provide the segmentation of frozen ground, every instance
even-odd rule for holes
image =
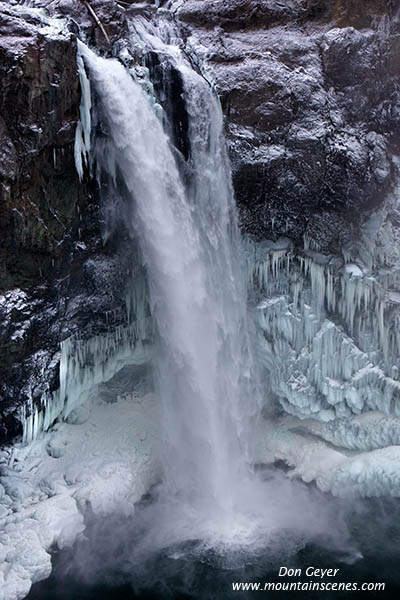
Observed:
[[[97,516],[106,516],[115,512],[126,515],[133,514],[135,504],[159,478],[159,469],[154,450],[157,429],[154,398],[148,393],[144,395],[129,394],[118,398],[117,402],[108,402],[100,397],[93,403],[91,412],[83,410],[75,414],[76,424],[59,423],[49,432],[25,447],[19,444],[1,453],[0,502],[0,600],[24,599],[33,583],[49,576],[51,569],[51,549],[70,546],[85,529],[84,515],[88,507]]]
[[[158,432],[157,413],[154,397],[143,384],[133,393],[119,396],[117,401],[110,402],[112,386],[106,384],[97,388],[91,411],[81,409],[72,415],[75,423],[59,423],[37,440],[26,446],[19,444],[1,453],[0,506],[0,600],[24,599],[33,583],[49,576],[51,569],[51,549],[70,546],[85,530],[84,515],[89,510],[100,518],[117,512],[128,516],[134,513],[134,505],[160,477],[157,447]],[[263,432],[259,460],[267,464],[281,459],[290,466],[289,477],[298,477],[307,482],[315,481],[319,488],[338,496],[348,495],[365,496],[400,495],[400,445],[378,446],[395,441],[386,437],[389,430],[396,438],[399,421],[376,412],[356,417],[352,422],[326,423],[289,417],[263,421]],[[354,449],[355,439],[360,442],[362,449]]]
[[[0,600],[21,600],[27,595],[32,584],[49,576],[51,569],[51,550],[71,545],[85,531],[85,515],[89,512],[100,519],[112,514],[133,515],[135,504],[160,477],[159,453],[157,443],[159,437],[158,414],[154,396],[150,391],[148,366],[135,364],[125,367],[106,383],[96,386],[86,405],[73,411],[68,418],[70,422],[57,423],[52,429],[28,445],[19,444],[0,452]],[[289,465],[289,476],[316,483],[320,489],[338,496],[400,496],[400,418],[372,411],[354,417],[326,422],[289,416],[279,418],[267,417],[262,423],[258,462],[270,464],[279,460]],[[126,389],[132,389],[132,381],[136,382],[133,392],[126,393]]]
[[[378,412],[371,412],[351,418],[324,423],[313,420],[301,420],[295,417],[284,417],[278,421],[264,421],[264,426],[260,451],[260,462],[272,463],[278,460],[285,462],[290,468],[289,476],[300,478],[307,483],[315,482],[322,491],[331,493],[335,496],[370,497],[380,497],[385,496],[400,497],[400,438],[399,433],[400,419],[386,416]],[[370,451],[362,451],[367,447]]]

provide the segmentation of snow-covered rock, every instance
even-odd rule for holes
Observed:
[[[103,518],[114,514],[133,515],[138,501],[160,477],[160,469],[155,449],[158,434],[157,413],[152,394],[139,396],[134,393],[122,395],[113,403],[96,398],[86,421],[78,424],[58,423],[47,433],[28,445],[17,444],[11,450],[3,451],[0,492],[0,600],[19,600],[27,595],[32,584],[51,575],[51,549],[72,546],[85,529],[85,515],[88,508],[96,518]]]

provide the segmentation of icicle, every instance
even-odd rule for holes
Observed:
[[[80,180],[83,178],[83,166],[88,164],[91,145],[91,96],[90,83],[85,68],[81,51],[84,46],[78,39],[77,44],[77,62],[81,88],[80,117],[76,130],[74,150],[75,164]]]
[[[127,324],[117,326],[105,333],[86,339],[76,335],[66,339],[61,344],[60,373],[60,388],[52,393],[46,392],[41,398],[41,409],[35,408],[27,418],[25,413],[20,417],[23,427],[23,442],[29,443],[50,427],[58,419],[65,419],[75,409],[86,401],[90,391],[98,384],[108,380],[126,364],[142,364],[148,360],[148,348],[153,336],[153,325],[148,311],[146,282],[143,273],[138,273],[127,295],[126,302]]]
[[[397,309],[397,292],[388,292],[400,284],[398,270],[380,274],[378,279],[364,276],[360,267],[350,261],[350,254],[345,255],[346,263],[343,272],[336,271],[317,253],[314,257],[310,241],[305,237],[305,246],[309,255],[298,256],[292,261],[287,255],[284,268],[278,254],[269,253],[262,263],[268,275],[260,286],[260,278],[253,277],[253,286],[259,286],[259,293],[269,298],[260,302],[258,308],[258,324],[266,334],[258,339],[258,351],[263,364],[268,367],[271,386],[287,412],[305,419],[312,415],[319,419],[341,418],[367,410],[380,410],[388,414],[399,409],[393,400],[400,392],[398,363],[400,351],[400,314],[388,321],[387,312],[389,305]],[[340,314],[343,327],[336,325],[336,309]],[[284,281],[289,281],[290,285],[285,287]]]

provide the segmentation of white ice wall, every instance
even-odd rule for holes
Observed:
[[[381,212],[372,214],[363,227],[360,238],[353,248],[344,250],[340,258],[321,253],[305,238],[303,251],[295,251],[288,239],[258,244],[248,243],[246,251],[248,264],[250,293],[256,305],[255,316],[258,327],[258,348],[259,356],[269,376],[272,389],[285,411],[303,419],[311,417],[323,421],[347,417],[371,410],[378,410],[387,415],[400,416],[400,385],[399,376],[400,352],[400,249],[397,239],[398,233],[392,224],[390,214],[394,197]]]

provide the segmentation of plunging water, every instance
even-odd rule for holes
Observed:
[[[312,535],[327,519],[325,511],[315,510],[311,524],[303,491],[294,489],[290,483],[270,479],[267,486],[252,471],[252,440],[257,439],[256,420],[260,404],[254,380],[246,321],[246,292],[240,270],[239,252],[240,244],[231,185],[230,173],[223,142],[221,109],[213,91],[206,81],[183,62],[178,65],[184,84],[185,101],[189,119],[190,172],[183,182],[170,141],[148,98],[141,87],[118,61],[101,59],[81,44],[80,51],[97,97],[97,116],[106,135],[95,151],[98,167],[124,184],[132,210],[130,227],[139,241],[148,276],[151,310],[158,333],[158,352],[156,360],[156,385],[161,409],[162,441],[160,451],[165,476],[157,495],[158,500],[149,514],[140,516],[147,529],[147,547],[162,548],[190,540],[201,540],[202,547],[258,547],[284,526],[298,531],[307,528]]]
[[[167,135],[143,91],[118,61],[101,59],[85,48],[82,52],[99,99],[101,115],[106,124],[109,137],[104,156],[99,157],[102,167],[121,176],[130,195],[133,208],[131,225],[138,237],[148,274],[151,309],[159,336],[159,350],[157,364],[157,387],[162,408],[164,492],[192,510],[203,523],[211,521],[231,533],[238,506],[238,492],[250,477],[246,461],[246,438],[240,434],[246,426],[247,415],[253,413],[256,399],[242,398],[250,370],[246,333],[246,301],[236,253],[239,243],[229,174],[222,138],[222,116],[212,90],[198,74],[182,66],[190,122],[191,162],[192,173],[189,186],[183,184]]]

